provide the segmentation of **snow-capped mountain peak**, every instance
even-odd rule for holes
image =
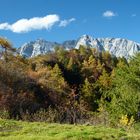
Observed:
[[[48,53],[49,52],[54,51],[54,47],[57,46],[61,45],[60,44],[55,42],[50,42],[43,39],[38,39],[35,41],[30,42],[23,44],[25,45],[22,45],[19,51],[19,54],[25,57],[34,57],[39,55]]]
[[[125,57],[127,60],[131,55],[132,57],[135,53],[140,52],[140,44],[126,39],[116,38],[94,38],[88,35],[83,35],[77,40],[69,40],[62,43],[53,42],[47,41],[43,39],[38,39],[35,41],[30,42],[23,45],[18,49],[20,55],[27,57],[32,57],[47,53],[53,51],[56,46],[62,46],[66,49],[68,50],[72,48],[80,49],[79,48],[81,45],[86,46],[87,46],[98,49],[100,51],[108,51],[113,55],[117,56],[118,57]]]
[[[87,35],[85,35],[81,36],[78,40],[75,48],[77,48],[78,49],[80,45],[88,46],[92,47],[93,45],[93,38],[91,36]]]
[[[85,35],[81,37],[78,41],[77,46],[76,44],[76,49],[79,49],[80,45],[93,47],[94,48],[98,49],[100,51],[109,51],[111,54],[116,56],[117,57],[125,57],[127,59],[131,56],[138,52],[140,52],[140,44],[133,41],[127,40],[128,39],[116,38],[99,38],[95,39],[89,36]]]

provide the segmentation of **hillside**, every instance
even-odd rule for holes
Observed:
[[[104,125],[127,128],[128,127],[132,127],[137,122],[139,122],[140,116],[140,111],[139,107],[140,101],[140,53],[137,54],[128,61],[124,58],[118,58],[105,51],[101,52],[94,48],[82,46],[78,49],[67,50],[61,47],[57,47],[54,51],[45,55],[42,55],[31,58],[26,58],[19,55],[14,55],[11,45],[7,40],[1,39],[1,44],[4,49],[0,63],[0,118],[7,119],[11,119],[29,121],[41,121],[54,123],[83,124],[89,123],[91,125]]]

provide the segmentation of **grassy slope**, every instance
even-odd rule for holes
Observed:
[[[100,126],[95,126],[75,125],[65,125],[57,124],[39,123],[37,122],[31,123],[19,121],[7,120],[1,120],[0,118],[0,140],[64,140],[68,139],[73,140],[109,140],[107,139],[117,140],[136,139],[136,140],[140,139],[140,134],[137,132],[133,132],[132,130],[128,132],[127,132],[123,129],[119,129],[107,128]]]

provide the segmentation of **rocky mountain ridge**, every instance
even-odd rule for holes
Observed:
[[[80,39],[74,40],[69,40],[62,43],[52,42],[41,39],[27,43],[26,43],[19,48],[18,50],[20,55],[28,58],[33,57],[50,52],[54,51],[55,47],[57,46],[61,46],[68,50],[73,48],[78,49],[81,45],[86,46],[87,46],[98,49],[100,51],[109,51],[111,54],[116,56],[117,57],[124,57],[127,59],[135,54],[135,53],[140,52],[140,44],[126,39],[118,38],[94,38],[88,35],[84,35],[79,38]]]

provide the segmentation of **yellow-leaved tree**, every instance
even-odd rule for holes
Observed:
[[[1,57],[4,57],[7,62],[7,53],[8,51],[12,51],[12,52],[16,50],[13,48],[11,43],[6,39],[2,37],[0,37],[0,42],[1,50],[1,54],[0,52]]]

